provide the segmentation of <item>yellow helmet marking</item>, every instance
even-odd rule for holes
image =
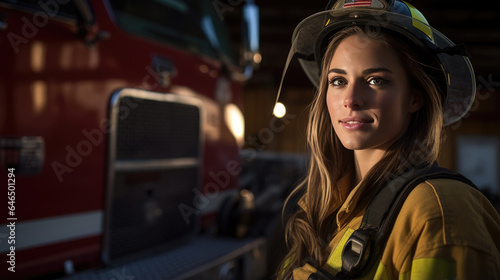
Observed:
[[[409,8],[412,18],[412,22],[413,26],[421,31],[427,35],[432,42],[434,42],[433,35],[433,33],[426,19],[421,12],[416,9],[415,7],[408,3],[404,1],[401,1]]]

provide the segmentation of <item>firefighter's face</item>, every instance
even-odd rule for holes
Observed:
[[[330,62],[328,76],[328,87],[326,101],[333,127],[344,147],[351,150],[379,149],[384,151],[406,130],[410,115],[421,107],[419,100],[415,98],[416,94],[411,94],[407,73],[396,53],[392,48],[383,43],[357,35],[353,35],[344,39],[338,46]]]

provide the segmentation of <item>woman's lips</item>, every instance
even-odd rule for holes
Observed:
[[[348,117],[339,121],[341,124],[341,126],[349,130],[358,130],[363,128],[373,122],[373,120],[369,119],[360,118],[352,117]]]

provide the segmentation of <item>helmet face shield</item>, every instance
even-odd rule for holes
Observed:
[[[444,100],[443,109],[445,126],[457,121],[466,114],[473,102],[475,90],[475,77],[469,60],[462,49],[442,34],[424,22],[420,20],[423,16],[417,11],[406,12],[409,16],[396,12],[402,9],[400,5],[393,5],[394,12],[370,8],[347,8],[330,10],[317,13],[306,18],[296,27],[292,37],[292,44],[285,67],[283,78],[291,59],[296,56],[301,66],[312,83],[317,87],[319,87],[320,67],[325,50],[332,37],[340,30],[353,26],[358,26],[372,34],[376,32],[389,32],[394,35],[400,36],[413,44],[414,48],[426,53],[439,64],[443,71],[443,80],[446,84],[442,86]],[[403,2],[396,1],[394,4]]]

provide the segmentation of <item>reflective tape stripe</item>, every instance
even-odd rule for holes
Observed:
[[[342,252],[346,242],[355,230],[350,228],[348,228],[342,237],[340,241],[330,255],[326,264],[337,271],[340,271],[342,267],[342,262],[341,258]]]
[[[413,260],[412,265],[411,271],[404,274],[400,275],[400,279],[456,279],[457,273],[456,274],[457,269],[456,262],[441,259],[429,258],[419,259]]]
[[[387,274],[386,268],[380,261],[377,269],[373,278],[375,280],[389,280],[389,278]],[[370,273],[369,275],[371,275]]]
[[[15,244],[9,244],[9,238],[11,235],[11,228],[8,227],[9,223],[0,225],[0,253],[7,252],[10,246],[15,246],[16,250],[26,249],[84,238],[102,234],[103,228],[103,211],[92,211],[83,213],[45,218],[41,219],[26,221],[13,221],[15,225],[14,234],[15,232]]]
[[[432,42],[434,42],[433,35],[433,33],[431,29],[428,25],[428,23],[422,13],[413,6],[410,4],[406,2],[403,3],[409,8],[412,18],[412,22],[413,26],[421,31],[427,35]]]

